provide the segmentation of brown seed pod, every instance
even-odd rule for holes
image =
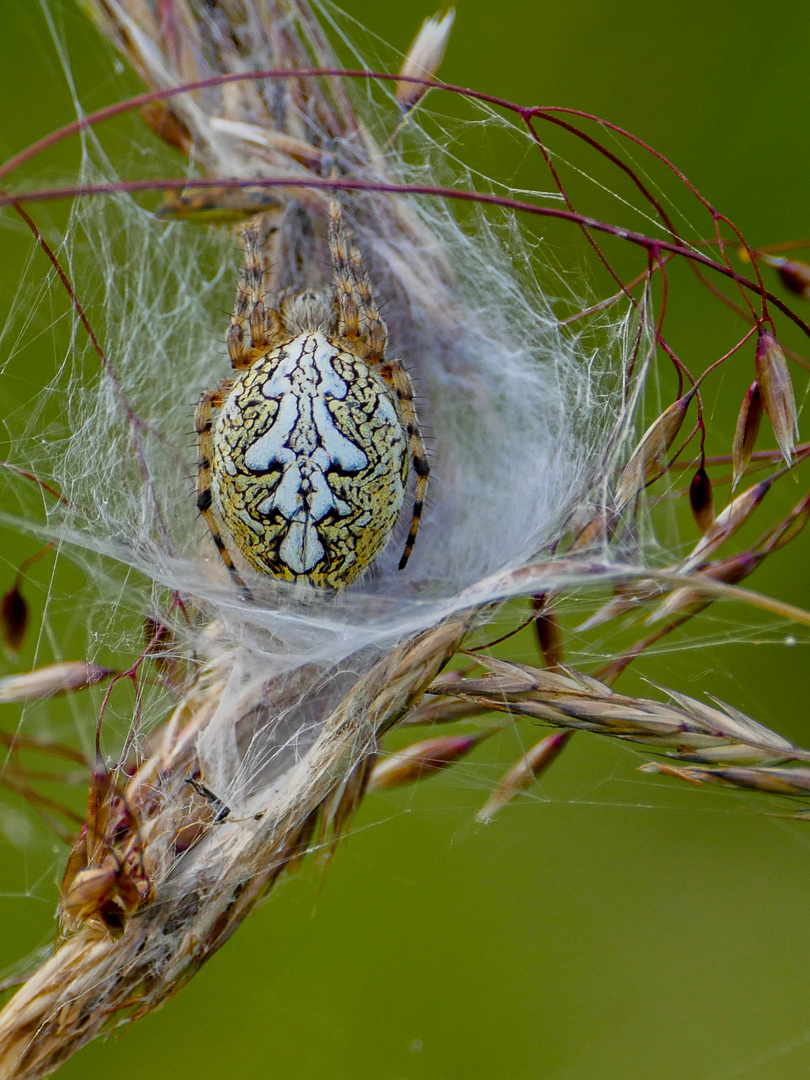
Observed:
[[[28,623],[28,605],[16,584],[4,594],[0,608],[0,625],[4,644],[9,653],[16,655],[19,651],[23,642]]]
[[[702,465],[694,474],[690,487],[689,496],[691,509],[697,525],[701,533],[705,533],[715,521],[715,515],[711,480]]]
[[[772,256],[760,256],[767,264],[776,270],[784,286],[791,292],[806,298],[810,296],[810,266],[805,261]]]
[[[563,640],[562,631],[556,614],[549,602],[550,598],[548,594],[540,594],[532,598],[533,609],[537,614],[535,620],[535,628],[539,645],[547,667],[553,671],[564,663]]]

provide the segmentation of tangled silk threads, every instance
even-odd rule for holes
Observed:
[[[248,575],[253,602],[247,604],[220,565],[194,497],[193,413],[202,389],[217,385],[230,372],[224,340],[242,257],[236,234],[224,228],[160,219],[125,194],[76,200],[58,255],[104,347],[103,364],[75,324],[57,376],[42,393],[56,404],[58,417],[43,440],[36,422],[21,423],[15,435],[22,463],[60,491],[68,504],[52,507],[45,531],[79,552],[102,556],[139,573],[128,580],[196,599],[202,617],[181,628],[189,655],[205,658],[235,649],[229,689],[200,745],[210,781],[229,797],[293,748],[298,753],[337,694],[388,648],[470,605],[503,598],[502,574],[554,545],[582,502],[603,483],[630,407],[620,388],[636,332],[629,315],[616,316],[619,304],[590,324],[587,338],[562,326],[548,290],[571,299],[579,285],[542,267],[543,250],[531,250],[511,212],[481,207],[461,217],[442,199],[367,193],[342,196],[389,332],[388,351],[408,369],[430,457],[431,485],[418,543],[404,572],[397,570],[408,522],[408,503],[388,546],[367,574],[339,596],[315,597],[284,582]],[[385,175],[396,180],[473,187],[472,176],[411,118],[404,136],[384,148]],[[285,206],[282,250],[290,253],[290,267],[274,267],[283,280],[324,208],[303,191]],[[277,696],[272,739],[231,731],[239,705],[271,677]],[[118,176],[93,131],[85,132],[80,185],[114,181]],[[244,174],[244,161],[212,121],[202,120],[219,175]],[[397,110],[357,90],[354,103],[371,129],[396,126]],[[363,157],[358,141],[314,138],[347,175]],[[151,167],[168,168],[152,136],[143,129],[143,154]],[[241,57],[245,68],[267,68],[268,57],[259,51]],[[504,122],[472,104],[483,130]],[[366,159],[361,176],[373,181],[377,174]],[[52,277],[44,287],[58,296],[61,284]]]

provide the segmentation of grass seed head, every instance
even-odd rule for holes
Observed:
[[[759,335],[756,350],[756,374],[762,395],[764,410],[772,426],[779,448],[786,463],[791,465],[796,441],[799,435],[795,399],[791,380],[784,353],[775,336],[768,331],[762,330]]]
[[[487,823],[518,794],[524,790],[554,762],[572,736],[574,731],[555,732],[547,736],[530,749],[505,775],[476,817],[479,822]]]
[[[763,409],[762,396],[756,379],[749,387],[741,405],[734,436],[732,448],[732,464],[733,468],[732,491],[735,490],[749,463],[759,431]]]
[[[425,19],[404,59],[398,75],[408,78],[422,78],[433,79],[442,62],[455,16],[454,9],[450,8],[442,16],[436,15]],[[396,83],[395,97],[403,113],[408,112],[414,108],[428,91],[429,87],[405,81]]]

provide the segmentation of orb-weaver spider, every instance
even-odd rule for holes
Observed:
[[[416,415],[412,382],[399,360],[385,358],[387,329],[379,313],[358,249],[348,245],[339,202],[330,203],[328,237],[332,266],[332,287],[278,296],[277,308],[266,308],[263,289],[264,267],[261,237],[250,227],[243,231],[245,257],[227,341],[232,366],[238,374],[202,395],[195,417],[199,452],[197,505],[234,580],[245,588],[218,525],[216,514],[248,563],[258,570],[289,581],[339,590],[356,580],[383,550],[398,519],[406,492],[409,453],[417,476],[411,524],[399,568],[406,566],[417,535],[430,470]]]

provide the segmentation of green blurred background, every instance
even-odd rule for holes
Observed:
[[[790,1080],[810,1074],[810,1014],[806,976],[810,941],[805,905],[810,858],[810,825],[761,814],[782,808],[638,774],[636,753],[580,734],[541,785],[484,828],[473,817],[491,784],[519,750],[517,736],[486,744],[468,764],[412,790],[370,799],[325,878],[308,870],[283,885],[171,1005],[112,1040],[92,1045],[59,1072],[64,1079],[276,1076],[291,1080],[534,1080]],[[804,2],[649,2],[573,0],[560,9],[513,0],[461,0],[443,77],[525,103],[571,105],[618,122],[662,150],[758,245],[808,235],[806,78],[810,49],[810,7]],[[806,640],[784,644],[790,629],[729,606],[640,666],[621,687],[645,693],[640,674],[695,695],[709,690],[808,746]],[[0,153],[5,157],[72,117],[70,98],[41,8],[2,0]],[[50,939],[61,847],[7,804],[0,820],[0,968]],[[113,78],[105,47],[68,2],[51,5],[88,110],[134,92],[135,80]],[[685,274],[684,297],[670,330],[676,346],[697,372],[732,342],[737,323],[725,308],[704,303]],[[806,607],[810,602],[806,573],[810,539],[802,536],[780,560],[759,570],[751,585]],[[400,49],[432,7],[413,3],[392,7],[352,0],[349,13]],[[21,274],[42,272],[26,231],[4,214],[0,297],[13,297]],[[475,165],[497,180],[547,187],[539,161],[495,157],[483,127],[469,143]],[[714,385],[709,401],[718,429],[728,434],[753,362],[749,353]],[[43,338],[43,372],[31,368],[3,386],[3,411],[17,407],[50,378],[49,338]],[[30,174],[42,182],[71,180],[76,153],[64,147]],[[0,590],[36,543],[3,537]],[[773,496],[765,528],[806,490],[790,483]],[[560,260],[583,258],[571,234],[550,231]],[[35,622],[50,570],[32,571]],[[82,714],[74,703],[50,706],[51,723]],[[615,204],[594,197],[587,208],[619,221]],[[70,634],[70,615],[54,615],[56,633]],[[807,381],[796,377],[800,404]]]

